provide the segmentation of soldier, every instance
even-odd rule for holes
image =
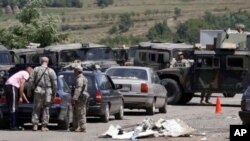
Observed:
[[[210,102],[209,101],[212,93],[210,92],[203,92],[202,91],[201,96],[200,104],[204,104],[203,101],[205,96],[205,102],[208,104],[213,104]]]
[[[89,96],[88,92],[87,91],[87,86],[88,82],[86,78],[83,76],[82,71],[82,67],[79,65],[78,65],[74,67],[74,73],[76,77],[76,85],[74,93],[72,100],[73,112],[73,127],[71,130],[71,131],[82,132],[86,132],[86,112],[87,100]]]
[[[48,126],[49,120],[49,109],[52,101],[55,96],[57,89],[57,79],[56,74],[54,70],[48,67],[49,59],[46,57],[42,57],[41,60],[41,66],[35,68],[33,73],[31,76],[30,83],[32,87],[34,90],[34,97],[33,108],[32,117],[33,131],[37,131],[38,129],[39,118],[42,111],[42,126],[41,130],[44,131],[48,131],[47,124]]]
[[[176,61],[175,59],[171,62],[171,66],[169,67],[190,67],[190,64],[188,60],[184,59],[184,56],[182,51],[179,51],[178,54]]]
[[[244,33],[245,25],[243,24],[236,24],[235,26],[237,31],[240,33]]]
[[[10,130],[21,130],[21,127],[18,127],[16,121],[16,117],[17,103],[19,99],[19,102],[23,102],[23,99],[26,103],[30,103],[29,102],[24,92],[25,81],[27,81],[29,77],[33,70],[31,67],[27,67],[25,71],[23,70],[18,72],[13,75],[6,81],[5,86],[5,90],[7,99],[7,103],[9,110]],[[19,94],[18,96],[18,92],[19,90]]]

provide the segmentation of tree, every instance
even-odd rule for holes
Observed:
[[[117,26],[114,25],[114,27],[113,25],[109,31],[109,34],[114,34],[118,32]]]
[[[174,17],[175,20],[179,17],[181,13],[181,9],[177,7],[175,7],[174,12],[175,16]]]
[[[147,38],[150,40],[159,40],[170,41],[172,38],[171,34],[172,35],[171,31],[166,22],[166,21],[161,22],[163,23],[156,23],[153,27],[152,26],[149,30],[147,34]]]
[[[97,5],[100,7],[106,7],[113,4],[115,2],[112,0],[97,0]]]
[[[135,26],[134,25],[134,23],[132,19],[131,18],[129,13],[123,13],[125,14],[121,14],[120,17],[119,25],[118,25],[120,32],[127,32],[130,28],[131,27]]]
[[[54,18],[50,16],[45,17],[41,17],[41,13],[39,9],[41,5],[42,0],[29,0],[26,6],[21,11],[18,15],[17,18],[19,21],[19,23],[15,25],[8,28],[2,29],[0,31],[0,37],[1,35],[0,41],[1,43],[10,48],[22,48],[26,46],[31,42],[33,42],[40,43],[41,47],[43,47],[59,41],[64,39],[62,38],[65,37],[66,39],[66,36],[62,36],[62,34],[59,34],[58,31],[57,20]]]

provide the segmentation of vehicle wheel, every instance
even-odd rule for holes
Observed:
[[[154,115],[156,109],[155,104],[155,100],[154,100],[151,107],[150,107],[146,109],[146,113],[149,115]]]
[[[1,119],[0,120],[0,129],[8,129],[9,127],[9,121],[5,118]]]
[[[162,85],[166,88],[168,93],[167,94],[167,98],[168,96],[167,100],[168,104],[170,104],[174,105],[179,103],[181,96],[182,95],[181,90],[178,84],[175,80],[171,79],[163,79],[162,81]]]
[[[119,111],[116,115],[115,113],[115,119],[120,120],[122,120],[124,116],[124,108],[123,103],[120,107]]]
[[[63,130],[67,130],[68,128],[68,122],[64,120],[59,120],[58,123],[58,128]]]
[[[101,115],[101,120],[106,123],[109,121],[110,115],[110,111],[109,106],[110,105],[106,104],[105,109],[105,113],[102,117]]]
[[[179,104],[187,104],[190,100],[191,102],[191,100],[193,97],[194,93],[184,93],[181,98]]]
[[[237,94],[236,93],[232,93],[228,92],[230,93],[223,93],[223,96],[226,97],[233,97]]]
[[[167,101],[165,101],[164,106],[160,108],[159,107],[159,112],[162,113],[167,113]]]

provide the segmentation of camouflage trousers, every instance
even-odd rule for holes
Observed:
[[[42,114],[42,125],[47,126],[49,122],[49,118],[50,116],[49,112],[51,99],[51,94],[45,94],[35,93],[34,95],[33,108],[32,117],[32,121],[33,125],[34,125],[39,123],[39,119],[41,112]]]
[[[76,129],[79,127],[79,128],[86,129],[86,109],[88,96],[84,95],[81,95],[73,107],[73,128]]]
[[[209,102],[210,98],[212,93],[210,92],[202,92],[201,95],[201,101],[200,99],[201,103],[204,99],[205,97],[205,102]]]

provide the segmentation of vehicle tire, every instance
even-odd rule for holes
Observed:
[[[64,120],[59,120],[58,123],[58,128],[63,130],[67,130],[68,128],[68,122]]]
[[[162,79],[162,81],[161,81],[163,86],[166,88],[168,93],[167,94],[167,100],[168,104],[172,104],[173,105],[178,104],[181,98],[182,93],[181,92],[180,86],[179,85],[175,80],[171,79]]]
[[[160,108],[159,107],[159,112],[162,113],[167,113],[167,101],[165,101],[164,106]]]
[[[120,107],[119,112],[115,114],[115,119],[120,120],[122,120],[124,116],[124,105],[123,103]]]
[[[9,123],[8,119],[4,118],[0,119],[0,129],[8,129],[9,127]]]
[[[101,116],[101,121],[107,123],[109,121],[110,115],[110,109],[109,104],[106,104],[105,109],[105,114]]]
[[[184,93],[181,98],[179,104],[183,104],[183,105],[188,103],[190,100],[191,102],[191,100],[193,97],[194,93]]]
[[[229,97],[227,98],[232,97],[233,97],[237,94],[235,93],[229,93],[231,92],[228,93],[227,92],[223,93],[224,98],[225,97]]]
[[[154,115],[156,108],[155,104],[155,100],[153,100],[152,106],[146,109],[146,113],[149,115]]]

